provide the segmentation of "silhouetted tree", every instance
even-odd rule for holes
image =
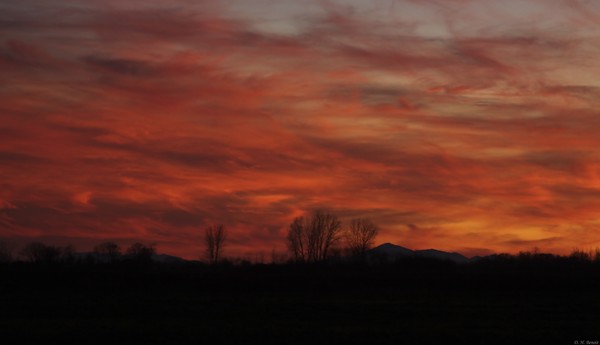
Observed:
[[[341,223],[336,215],[323,211],[316,211],[309,217],[297,217],[291,223],[287,238],[288,247],[296,261],[305,262],[317,262],[326,260],[329,256],[333,245],[340,239]]]
[[[121,255],[121,249],[117,243],[108,241],[110,242],[104,242],[95,246],[94,249],[94,253],[99,255],[105,258],[110,262],[115,262]]]
[[[227,238],[227,234],[225,230],[224,225],[221,224],[213,226],[209,226],[205,231],[205,236],[206,254],[207,258],[210,263],[215,264],[221,260],[224,243]]]
[[[26,260],[31,262],[38,263],[44,261],[46,254],[46,245],[40,242],[32,242],[27,245],[21,250],[21,254]]]
[[[371,220],[364,218],[351,219],[349,228],[344,233],[344,237],[351,255],[355,257],[364,257],[372,245],[374,240],[378,233],[378,228]]]
[[[131,245],[126,251],[126,253],[130,258],[140,262],[149,262],[152,260],[152,256],[156,253],[155,245],[145,245],[141,243],[137,242]]]
[[[307,248],[308,246],[307,242],[309,236],[308,234],[310,225],[308,220],[303,217],[297,217],[291,222],[287,237],[288,246],[295,260],[300,262],[304,262],[307,260],[308,252]]]
[[[13,258],[13,252],[14,248],[11,243],[5,240],[1,239],[0,240],[0,263],[5,262],[11,262]]]
[[[75,261],[75,249],[71,244],[64,247],[53,246],[38,242],[32,242],[22,249],[21,254],[27,260],[31,262],[38,263],[72,262]]]
[[[63,247],[58,247],[59,253],[60,251],[60,256],[59,261],[65,263],[75,263],[77,260],[75,247],[70,244]]]
[[[587,251],[580,249],[575,249],[570,253],[569,258],[571,261],[586,262],[591,262],[595,261],[598,256],[600,256],[600,254],[597,249],[595,252],[592,250]]]
[[[271,263],[274,264],[282,264],[286,262],[288,258],[287,255],[287,253],[283,252],[279,252],[274,249],[272,249],[271,254]]]

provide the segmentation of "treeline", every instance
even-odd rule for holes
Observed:
[[[369,252],[380,229],[372,220],[365,218],[355,218],[344,224],[333,212],[318,210],[307,215],[294,218],[290,224],[285,238],[288,255],[276,255],[274,250],[270,262],[274,264],[291,263],[347,263],[388,264],[412,262],[420,263],[439,260],[430,258],[397,257],[391,258]],[[153,262],[157,252],[156,245],[137,242],[123,249],[117,242],[109,241],[97,244],[90,253],[78,253],[73,245],[60,246],[50,245],[37,241],[31,242],[19,250],[7,240],[0,239],[0,263],[23,261],[34,263],[86,263]],[[587,251],[575,250],[568,256],[540,253],[536,249],[532,252],[522,252],[516,255],[498,254],[482,258],[472,259],[470,263],[482,262],[521,263],[557,263],[566,261],[584,263],[600,263],[600,249]],[[224,254],[230,237],[223,223],[206,227],[204,231],[204,253],[199,253],[199,258],[204,258],[203,262],[211,265],[224,264],[251,264],[250,260],[228,258]]]
[[[164,261],[158,261],[153,258],[157,255],[157,246],[137,242],[123,249],[115,242],[103,242],[95,246],[91,252],[78,253],[73,245],[62,246],[50,245],[39,242],[31,242],[19,250],[8,241],[0,239],[0,263],[27,262],[38,264],[87,264],[152,263],[170,263],[183,262],[223,266],[244,266],[269,263],[273,265],[306,264],[327,264],[331,266],[337,266],[349,264],[357,264],[371,266],[399,266],[408,267],[412,266],[417,269],[421,267],[449,267],[460,266],[487,267],[491,269],[503,269],[508,270],[532,267],[545,267],[550,268],[557,267],[589,265],[600,267],[600,249],[590,250],[574,250],[568,255],[561,255],[542,253],[536,250],[520,252],[516,254],[496,254],[483,257],[476,257],[465,263],[458,263],[430,257],[401,256],[395,257],[389,257],[381,254],[364,251],[358,256],[347,248],[344,255],[337,246],[325,259],[313,253],[323,253],[322,248],[313,250],[309,254],[309,249],[305,248],[306,252],[298,252],[297,256],[282,255],[274,256],[270,261],[262,259],[253,261],[239,258],[221,258],[217,260],[197,261],[176,260]],[[219,237],[223,236],[220,240],[226,239],[224,232],[210,235]],[[302,236],[308,236],[303,231]],[[224,227],[219,230],[224,231]]]
[[[108,241],[99,244],[94,247],[92,252],[86,253],[78,253],[73,245],[58,246],[46,244],[38,241],[31,242],[19,250],[8,241],[0,239],[0,263],[6,263],[23,260],[24,261],[38,264],[45,263],[63,263],[67,264],[80,263],[114,263],[124,261],[147,262],[151,262],[153,257],[156,253],[156,246],[152,244],[149,245],[138,242],[132,244],[124,250],[117,243]]]
[[[498,254],[472,259],[467,263],[459,263],[428,257],[402,256],[393,258],[383,257],[379,254],[371,253],[363,247],[358,251],[350,247],[336,247],[325,257],[326,243],[314,239],[316,229],[331,229],[331,219],[325,221],[311,218],[294,220],[295,224],[290,231],[292,238],[287,240],[293,256],[280,256],[271,260],[271,264],[277,265],[286,264],[302,264],[327,263],[332,265],[357,264],[372,266],[393,266],[436,267],[441,265],[445,267],[456,266],[470,266],[512,269],[520,269],[530,267],[549,267],[584,265],[600,266],[600,249],[588,250],[576,249],[568,255],[559,255],[540,252],[536,250],[519,252],[518,254]],[[26,245],[19,250],[8,241],[0,239],[0,263],[27,262],[38,264],[112,264],[132,262],[149,264],[157,261],[152,259],[158,254],[156,245],[137,242],[125,248],[114,242],[108,241],[96,245],[91,252],[78,253],[73,245],[57,246],[35,241]],[[213,259],[195,263],[226,266],[259,264],[264,265],[264,259],[254,263],[249,260],[225,258],[220,257],[223,247],[211,249],[207,244],[206,256]],[[207,242],[223,245],[227,237],[224,226],[207,227]],[[317,242],[321,247],[310,248],[312,241]],[[314,224],[328,225],[322,228]],[[300,228],[297,223],[303,224]]]

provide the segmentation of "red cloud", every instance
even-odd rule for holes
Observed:
[[[230,256],[284,249],[285,230],[292,218],[317,207],[328,207],[345,219],[369,216],[382,227],[380,239],[420,249],[461,250],[470,255],[530,249],[535,246],[561,253],[597,243],[595,213],[599,199],[597,85],[585,76],[597,73],[595,42],[581,39],[587,26],[572,24],[571,35],[558,35],[543,23],[511,26],[513,18],[506,17],[506,30],[481,30],[480,9],[472,3],[464,2],[472,21],[456,26],[457,14],[434,1],[420,4],[445,20],[426,24],[440,27],[449,22],[445,37],[421,33],[427,16],[413,22],[391,21],[331,5],[318,14],[289,17],[287,34],[255,29],[258,19],[229,11],[227,4],[212,8],[182,3],[165,8],[160,2],[104,5],[92,1],[84,8],[72,8],[61,2],[34,11],[26,1],[7,8],[0,51],[0,65],[7,80],[0,94],[0,176],[4,182],[0,195],[0,235],[24,241],[36,237],[88,247],[107,238],[127,243],[139,240],[157,243],[162,250],[192,258],[201,255],[201,229],[216,222],[224,223],[231,233]],[[580,13],[576,2],[570,13]]]

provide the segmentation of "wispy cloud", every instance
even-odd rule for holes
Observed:
[[[248,8],[248,2],[186,1],[89,1],[84,4],[63,0],[50,3],[28,0],[0,5],[0,66],[4,82],[0,92],[0,179],[0,236],[58,238],[86,245],[103,238],[157,242],[167,250],[189,257],[199,256],[201,229],[214,222],[223,222],[232,232],[231,254],[283,247],[286,228],[292,218],[317,207],[329,207],[345,219],[366,215],[382,226],[380,239],[418,248],[432,247],[478,254],[494,251],[519,251],[537,247],[563,253],[573,248],[600,245],[595,212],[600,201],[598,83],[593,76],[599,72],[597,30],[600,7],[579,1],[532,2],[503,5],[490,1],[456,1],[326,2],[314,1],[302,8],[283,1],[262,15]]]

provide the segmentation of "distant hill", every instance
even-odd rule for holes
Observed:
[[[467,257],[455,252],[446,252],[434,249],[418,250],[415,251],[404,247],[389,243],[385,243],[383,244],[371,249],[368,254],[371,259],[375,260],[394,261],[403,257],[418,257],[452,261],[458,263],[466,263],[470,261]]]
[[[153,262],[168,263],[183,263],[188,261],[184,259],[176,256],[165,254],[154,254],[152,258]]]
[[[455,252],[447,252],[441,251],[434,249],[427,249],[425,250],[419,250],[414,252],[414,255],[418,257],[435,258],[435,259],[446,260],[452,261],[458,263],[466,263],[470,261],[467,257]]]
[[[385,243],[383,244],[371,249],[369,252],[372,255],[386,255],[390,258],[397,258],[399,257],[413,255],[414,251],[404,247],[389,243]]]

